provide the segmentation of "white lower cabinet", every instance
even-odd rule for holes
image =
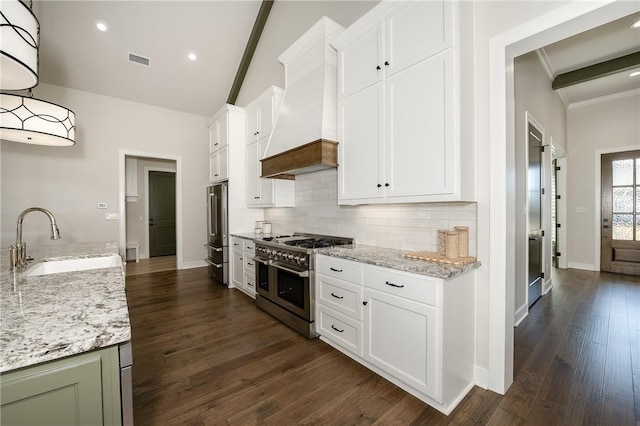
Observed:
[[[473,386],[475,319],[473,273],[467,273],[445,280],[322,255],[316,255],[316,272],[317,330],[321,339],[445,414],[449,414]]]
[[[254,299],[256,294],[255,279],[255,262],[252,260],[255,255],[255,245],[253,240],[234,236],[232,239],[232,264],[231,266],[232,276],[231,280],[234,287],[242,291]]]
[[[438,402],[442,404],[439,368],[441,363],[437,349],[437,311],[435,307],[367,288],[364,297],[367,304],[365,323],[367,324],[366,330],[364,359]]]

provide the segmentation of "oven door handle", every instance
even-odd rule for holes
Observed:
[[[277,263],[272,263],[271,266],[275,267],[275,268],[283,270],[294,274],[300,277],[305,278],[309,277],[309,271],[307,270],[303,271],[299,271],[285,267]]]
[[[256,257],[252,257],[251,260],[255,260],[254,261],[262,264],[267,265],[271,264],[272,261],[271,260],[267,260]]]
[[[208,259],[204,259],[205,262],[210,265],[215,267],[216,268],[222,268],[223,266],[223,264],[219,264],[215,263]]]

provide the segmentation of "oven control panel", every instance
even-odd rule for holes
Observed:
[[[270,260],[283,262],[304,267],[308,267],[309,264],[308,259],[308,254],[291,250],[287,250],[278,248],[274,248],[260,245],[256,245],[256,255],[264,257]]]

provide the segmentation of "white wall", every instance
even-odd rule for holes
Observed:
[[[70,147],[55,147],[33,146],[5,141],[1,145],[2,156],[1,183],[2,188],[1,235],[0,245],[5,248],[15,240],[15,221],[20,211],[31,206],[39,206],[51,209],[58,222],[62,239],[48,243],[119,240],[118,220],[105,220],[104,212],[119,213],[118,188],[118,150],[123,149],[183,157],[183,262],[200,262],[205,255],[203,245],[206,235],[206,205],[203,193],[208,181],[208,134],[206,126],[207,117],[203,117],[57,86],[40,84],[34,92],[37,97],[61,104],[73,110],[77,117],[77,145]],[[45,215],[32,213],[24,221],[24,238],[28,245],[46,243],[48,236]],[[97,202],[108,202],[108,210],[97,209]]]
[[[601,102],[570,106],[567,115],[567,138],[568,142],[567,153],[567,185],[569,189],[567,197],[567,207],[569,267],[594,270],[597,262],[596,244],[600,237],[596,232],[600,216],[597,205],[596,175],[601,171],[596,169],[596,152],[610,152],[629,149],[640,149],[640,94],[637,92],[632,95]],[[578,214],[579,207],[583,212]]]
[[[545,283],[551,279],[551,261],[550,194],[551,151],[550,142],[551,138],[566,151],[566,109],[560,98],[551,88],[551,82],[535,51],[516,58],[514,65],[515,93],[515,146],[516,182],[516,214],[515,221],[517,238],[516,242],[515,263],[516,282],[515,293],[515,312],[527,313],[527,261],[527,247],[528,243],[527,230],[527,217],[525,210],[527,203],[527,158],[528,141],[526,121],[526,114],[529,113],[542,128],[544,139],[542,145],[549,145],[543,154],[544,159],[543,186],[545,188],[543,229],[545,230],[544,247],[544,263]]]
[[[127,201],[125,205],[126,207],[126,235],[127,243],[136,243],[140,245],[139,258],[149,258],[148,248],[145,244],[145,232],[147,227],[148,221],[146,205],[147,201],[146,197],[145,178],[146,168],[164,169],[176,172],[176,162],[171,160],[149,159],[142,157],[133,157],[137,159],[137,176],[136,176],[138,192],[138,196],[135,200]]]
[[[295,176],[295,208],[274,208],[265,210],[265,220],[273,223],[273,232],[287,234],[298,231],[356,238],[357,243],[398,249],[436,251],[437,229],[451,229],[455,226],[469,226],[469,251],[471,256],[475,256],[476,230],[476,203],[422,203],[379,205],[345,206],[337,206],[337,172],[335,168],[322,171]]]
[[[283,65],[276,59],[295,41],[323,16],[327,16],[345,28],[377,4],[379,1],[275,1],[271,10],[236,102],[240,106],[245,106],[272,85],[285,88]]]

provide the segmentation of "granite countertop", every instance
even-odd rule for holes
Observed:
[[[408,259],[402,256],[408,251],[366,245],[354,244],[316,250],[316,254],[320,254],[344,259],[419,274],[444,279],[449,279],[468,271],[478,268],[482,264],[479,262],[462,266],[458,266],[425,261]]]
[[[124,273],[121,267],[115,267],[28,277],[23,272],[13,273],[8,270],[8,248],[1,251],[2,263],[0,275],[0,373],[126,342],[131,339],[129,316],[125,291]],[[28,255],[34,257],[34,262],[93,257],[118,254],[118,245],[114,242],[58,244],[40,247],[28,247]]]
[[[236,237],[248,239],[253,240],[262,238],[262,234],[248,233],[231,233],[230,235],[234,237]]]

